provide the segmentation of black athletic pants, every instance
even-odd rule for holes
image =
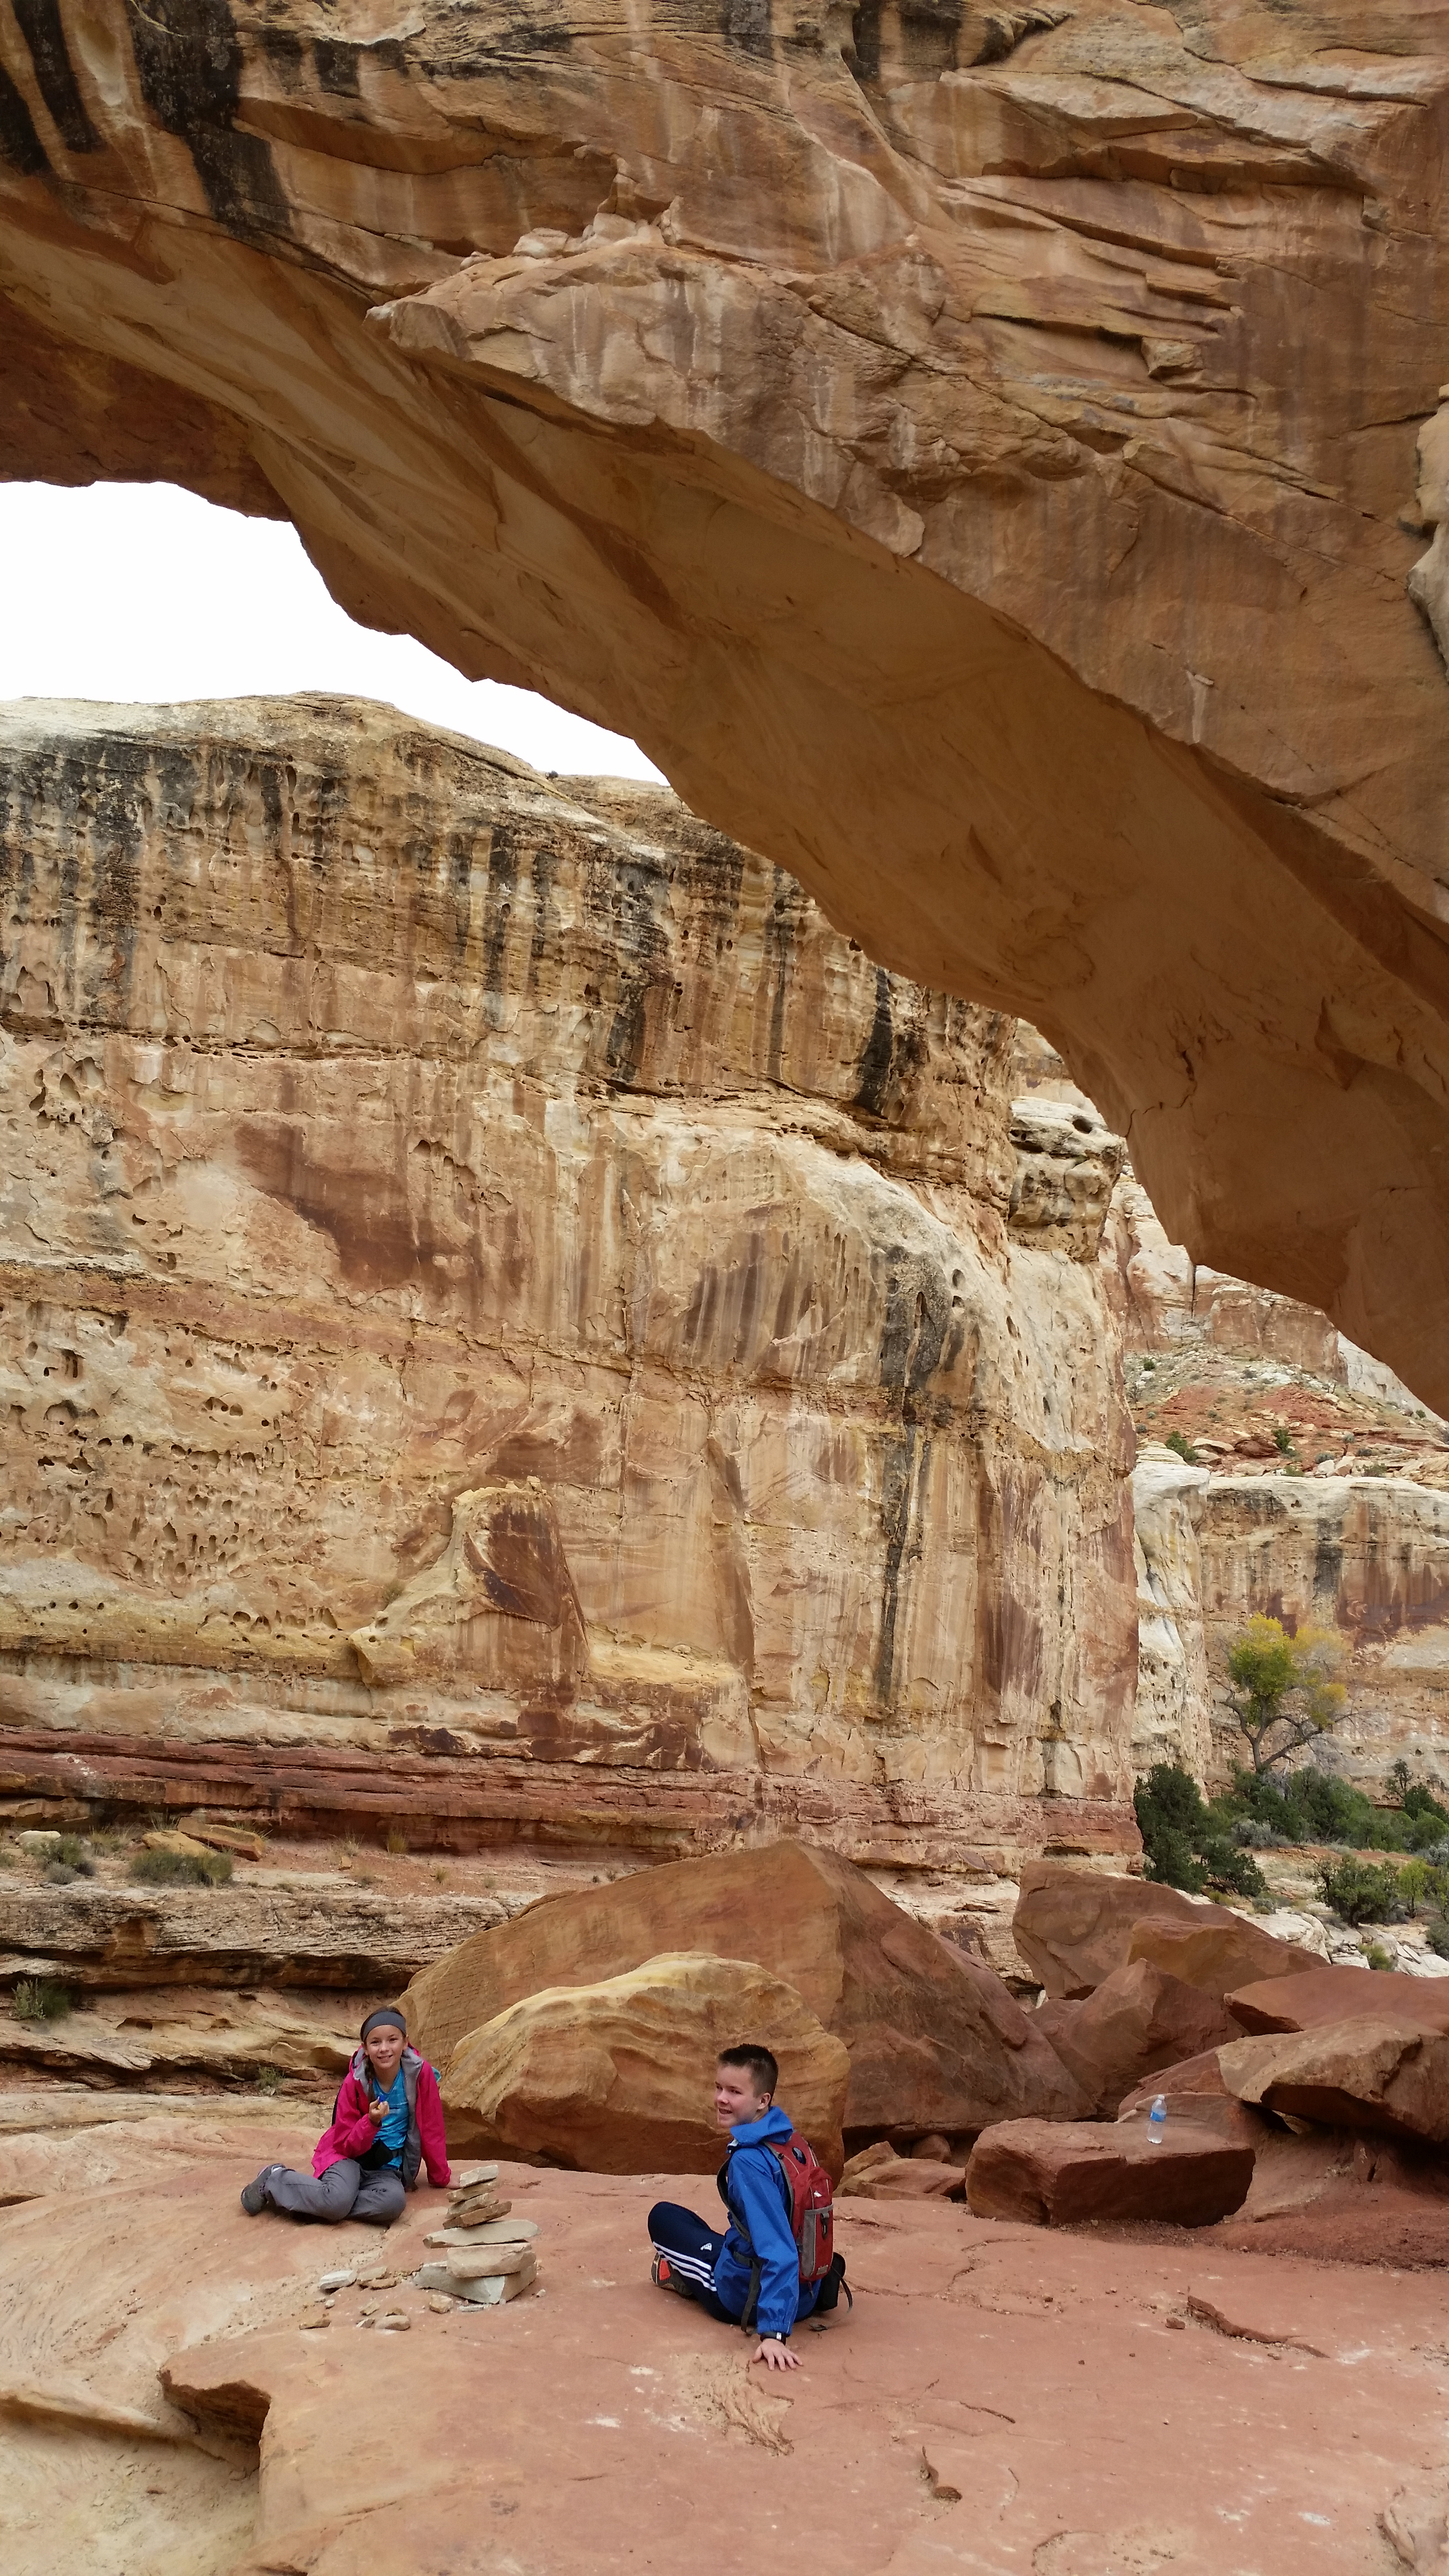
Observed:
[[[711,2316],[734,2325],[739,2324],[739,2312],[725,2307],[713,2289],[713,2269],[724,2244],[724,2234],[712,2230],[696,2214],[677,2204],[662,2201],[651,2209],[648,2220],[649,2237],[656,2251],[666,2255],[673,2269],[689,2283],[694,2300]]]

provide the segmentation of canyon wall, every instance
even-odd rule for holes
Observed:
[[[878,969],[786,876],[687,816],[667,790],[540,777],[515,761],[360,702],[305,699],[159,709],[17,704],[0,715],[3,1510],[0,1514],[0,1786],[8,1808],[64,1797],[123,1812],[204,1804],[295,1830],[395,1831],[443,1849],[528,1837],[664,1851],[795,1830],[878,1862],[1134,1847],[1128,1752],[1135,1667],[1129,1425],[1098,1245],[1121,1150],[1084,1107],[1009,1102],[1013,1023]]]
[[[1200,1265],[1169,1239],[1127,1162],[1119,1165],[1101,1234],[1099,1261],[1134,1417],[1138,1461],[1132,1484],[1140,1635],[1132,1757],[1139,1772],[1160,1760],[1182,1763],[1200,1779],[1223,1782],[1246,1749],[1225,1702],[1228,1645],[1255,1613],[1337,1631],[1348,1693],[1343,1718],[1319,1753],[1373,1791],[1400,1757],[1449,1784],[1449,1428],[1385,1367],[1345,1340],[1322,1312]],[[1085,1136],[1097,1115],[1048,1041],[1022,1021],[1013,1040],[1014,1121],[1080,1118]]]
[[[668,6],[446,0],[0,0],[0,472],[66,481],[167,475],[235,506],[291,517],[336,595],[360,618],[413,632],[469,673],[528,684],[642,742],[692,809],[789,870],[887,967],[1041,1023],[1121,1133],[1171,1236],[1199,1259],[1317,1306],[1436,1403],[1449,1406],[1449,982],[1445,972],[1449,459],[1444,178],[1449,16],[1444,0],[1044,0],[999,7]]]

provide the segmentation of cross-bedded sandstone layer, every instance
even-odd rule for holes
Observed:
[[[790,869],[888,966],[1037,1020],[1121,1129],[1172,1238],[1220,1268],[1319,1305],[1439,1406],[1449,1406],[1446,877],[1448,435],[1443,180],[1449,39],[1445,0],[859,0],[683,0],[578,11],[559,0],[5,0],[0,9],[0,271],[4,471],[63,479],[168,474],[239,506],[290,514],[335,591],[358,616],[412,630],[470,672],[530,683],[643,741],[693,808]]]
[[[1133,1848],[1128,1747],[1136,1654],[1127,1420],[1097,1245],[1120,1149],[1085,1109],[1028,1103],[1011,1131],[1011,1022],[892,977],[836,932],[793,881],[684,814],[667,790],[541,778],[517,762],[356,701],[290,700],[160,709],[22,705],[0,720],[0,1101],[8,1169],[0,1211],[0,1374],[6,1489],[0,1528],[0,1787],[12,1797],[250,1810],[297,1830],[400,1828],[417,1845],[549,1835],[665,1850],[796,1830],[875,1860],[960,1860],[963,1846]]]

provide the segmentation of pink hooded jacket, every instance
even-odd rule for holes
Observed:
[[[361,2158],[375,2142],[378,2132],[369,2115],[369,2096],[365,2077],[363,2052],[359,2049],[340,2087],[333,2121],[319,2141],[313,2155],[313,2174],[320,2177],[330,2166],[345,2158]],[[443,2114],[435,2070],[425,2061],[419,2061],[416,2101],[418,2132],[429,2181],[437,2188],[447,2187],[451,2181]]]

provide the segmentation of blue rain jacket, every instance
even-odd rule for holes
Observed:
[[[811,2315],[822,2283],[800,2284],[799,2253],[791,2230],[789,2189],[778,2158],[764,2142],[789,2138],[793,2123],[783,2111],[773,2106],[760,2120],[733,2128],[721,2186],[729,2212],[729,2225],[714,2269],[713,2288],[723,2304],[741,2317],[750,2291],[752,2252],[762,2271],[754,2328],[761,2334],[789,2333],[798,2320]]]

